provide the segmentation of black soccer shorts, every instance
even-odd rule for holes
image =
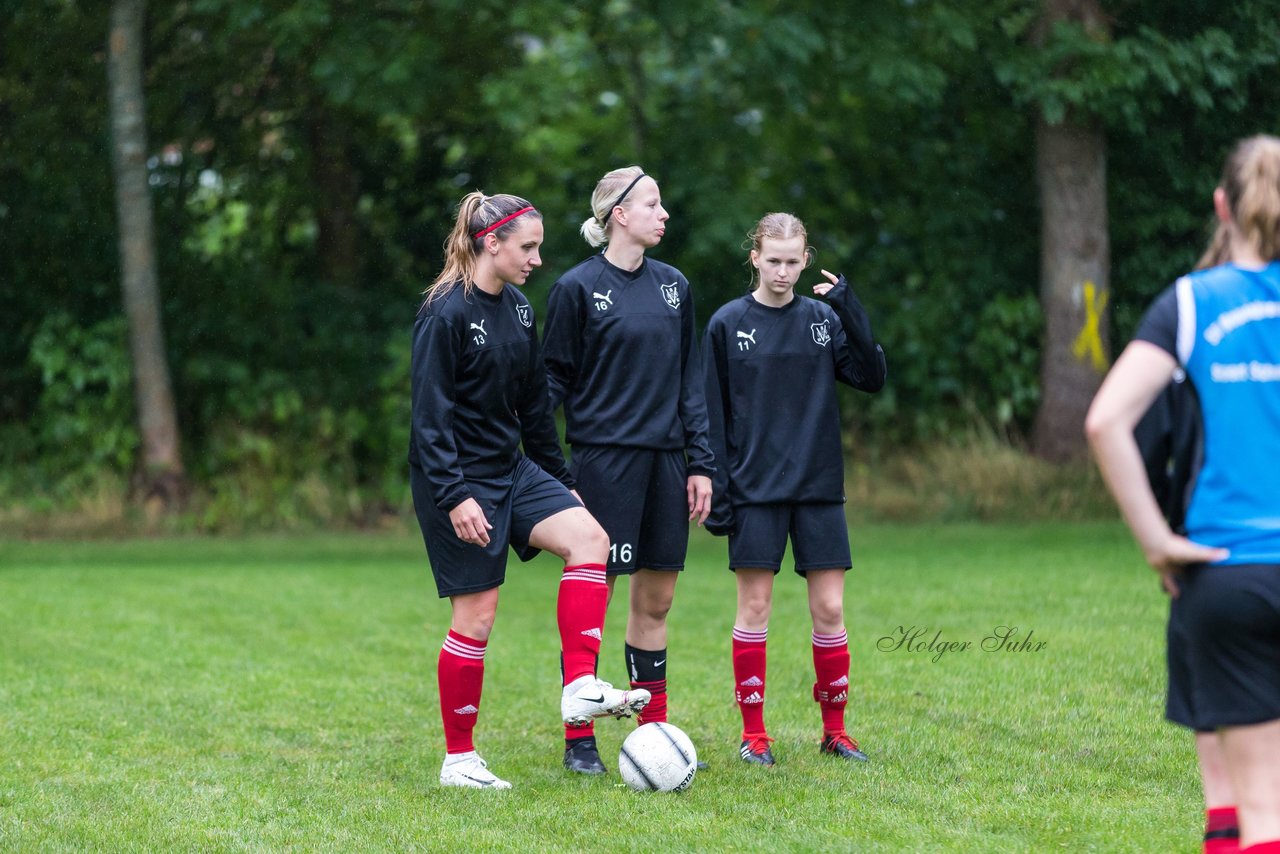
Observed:
[[[1165,716],[1171,721],[1201,731],[1280,720],[1280,564],[1199,566],[1189,569],[1180,577],[1181,595],[1172,601],[1167,636],[1168,691]]]
[[[684,568],[688,544],[688,516],[687,481],[684,452],[623,447],[590,445],[573,447],[570,469],[584,504],[610,536],[610,548],[607,569],[609,575],[633,574],[638,568],[678,571]]]
[[[851,554],[843,503],[809,504],[788,504],[739,505],[734,508],[736,530],[728,536],[729,569],[772,569],[775,574],[780,570],[788,538],[791,542],[795,572],[803,576],[809,570],[851,568]]]
[[[583,506],[566,487],[528,459],[520,456],[509,478],[494,480],[467,480],[467,484],[491,525],[489,545],[485,546],[465,542],[457,537],[448,514],[437,507],[431,495],[427,477],[417,465],[409,467],[413,502],[440,598],[491,589],[504,583],[508,545],[526,562],[540,552],[527,543],[532,530],[541,521],[567,509]]]

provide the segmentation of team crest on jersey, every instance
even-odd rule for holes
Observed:
[[[664,299],[669,306],[674,309],[680,309],[681,301],[677,282],[672,282],[674,283],[662,285],[661,288]]]
[[[522,325],[527,328],[531,326],[532,321],[531,308],[529,304],[516,304],[516,312],[519,320]]]
[[[831,339],[828,320],[825,320],[819,323],[815,323],[810,325],[812,337],[815,343],[825,348]]]

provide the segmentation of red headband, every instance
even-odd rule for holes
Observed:
[[[473,239],[478,239],[495,230],[509,222],[524,214],[536,210],[533,206],[529,205],[516,211],[477,232],[472,235]]]

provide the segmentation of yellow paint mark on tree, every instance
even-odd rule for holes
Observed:
[[[1104,290],[1099,290],[1093,281],[1085,281],[1082,286],[1083,302],[1085,313],[1084,324],[1072,346],[1073,356],[1082,361],[1088,359],[1099,373],[1107,371],[1108,363],[1100,336],[1100,319],[1109,299],[1109,293]]]

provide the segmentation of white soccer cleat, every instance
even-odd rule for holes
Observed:
[[[628,717],[641,711],[651,700],[651,693],[644,689],[620,690],[594,676],[588,675],[580,677],[564,687],[562,695],[562,719],[565,724],[575,727],[583,726],[600,717]]]
[[[485,761],[474,751],[464,753],[446,755],[440,774],[440,785],[445,786],[504,790],[512,787],[510,782],[501,779],[488,770]]]

